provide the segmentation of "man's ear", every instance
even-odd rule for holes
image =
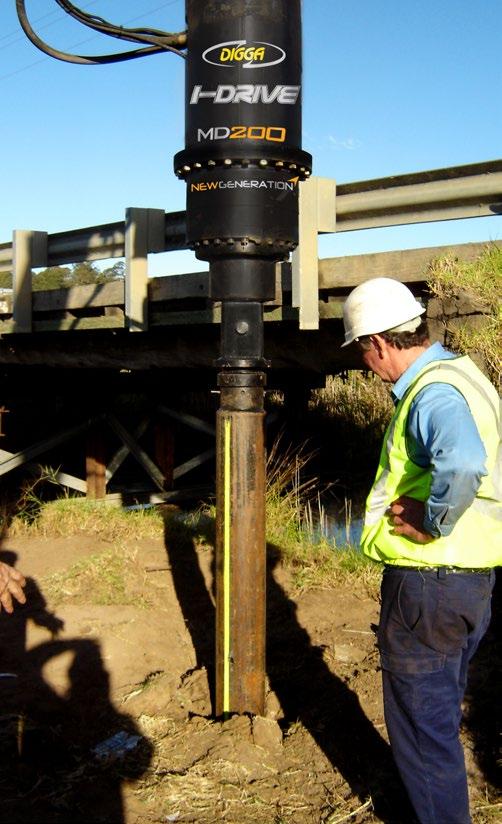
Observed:
[[[370,335],[370,341],[378,356],[381,360],[383,358],[385,342],[383,338],[378,334]]]

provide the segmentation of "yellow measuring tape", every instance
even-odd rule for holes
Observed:
[[[223,553],[223,657],[224,664],[223,675],[223,713],[230,713],[230,556],[231,548],[230,543],[231,527],[231,420],[227,417],[224,421],[224,478]]]

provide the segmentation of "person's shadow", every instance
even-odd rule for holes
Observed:
[[[167,556],[177,597],[194,647],[197,668],[205,668],[208,676],[211,706],[215,707],[215,695],[214,691],[215,679],[215,607],[199,564],[192,529],[181,519],[167,510],[163,512],[164,524],[164,539]],[[208,536],[208,543],[213,544],[214,521],[206,518],[203,527]],[[214,562],[213,564],[213,582],[214,580]]]
[[[497,569],[497,577],[492,600],[492,622],[471,664],[466,699],[466,707],[465,724],[473,739],[475,755],[484,775],[491,785],[498,790],[502,790],[502,612],[502,569]]]
[[[125,821],[121,787],[124,779],[137,778],[148,768],[153,746],[140,733],[130,716],[117,711],[110,699],[108,674],[104,667],[98,642],[86,639],[57,640],[55,636],[62,627],[62,621],[47,611],[44,600],[35,582],[31,580],[28,585],[28,602],[25,606],[17,605],[14,614],[0,613],[0,684],[1,706],[0,745],[0,822],[77,822],[100,821],[121,824]],[[53,638],[26,651],[26,630],[28,618],[49,630]],[[58,659],[67,669],[66,686],[55,688],[44,678],[44,669],[58,664]],[[3,551],[0,559],[12,564],[15,558]]]
[[[295,605],[275,579],[273,571],[281,556],[280,548],[268,544],[267,601],[267,670],[270,686],[277,696],[284,712],[283,729],[299,720],[363,804],[370,796],[375,813],[386,824],[412,824],[414,816],[394,765],[390,748],[366,716],[355,693],[329,669],[322,656],[322,650],[311,643],[308,633],[298,622]],[[180,605],[185,616],[196,652],[198,664],[214,672],[215,638],[215,620],[214,599],[208,591],[200,571],[192,528],[176,519],[174,527],[171,515],[165,514],[165,537],[166,549]],[[207,520],[196,528],[199,535],[203,529],[206,541],[214,545],[214,522]]]
[[[55,615],[47,610],[47,603],[35,580],[27,576],[24,590],[27,602],[23,607],[15,602],[14,612],[9,616],[4,616],[0,623],[0,659],[3,669],[11,658],[17,662],[22,661],[26,648],[27,622],[31,621],[37,626],[46,628],[54,640],[64,627],[64,622]],[[15,552],[8,550],[0,550],[0,561],[12,567],[16,566],[18,556]]]

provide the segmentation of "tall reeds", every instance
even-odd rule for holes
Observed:
[[[500,393],[502,382],[502,247],[493,244],[487,246],[484,252],[473,262],[462,261],[452,256],[447,256],[434,260],[429,267],[428,284],[431,291],[444,305],[444,318],[449,346],[460,353],[465,354],[477,353],[481,358],[492,381]],[[450,314],[451,306],[460,303],[471,308],[472,314],[468,314],[463,317],[456,317]]]
[[[274,549],[279,551],[282,561],[291,570],[293,583],[298,589],[331,587],[348,580],[356,590],[375,596],[378,588],[380,573],[378,566],[365,558],[351,541],[352,513],[351,502],[346,500],[344,506],[344,522],[345,536],[337,541],[334,525],[327,512],[318,478],[307,473],[313,454],[308,452],[305,444],[297,448],[290,446],[282,451],[280,437],[274,444],[268,460],[267,513],[267,540]]]

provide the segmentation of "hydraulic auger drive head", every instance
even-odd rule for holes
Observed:
[[[285,260],[298,243],[298,183],[311,174],[311,156],[301,150],[301,2],[295,0],[187,0],[188,46],[186,65],[186,148],[174,158],[175,173],[187,182],[187,235],[197,257],[210,262],[210,297],[223,303],[222,366],[259,366],[262,331],[252,334],[261,315],[263,302],[275,298],[275,262]]]

